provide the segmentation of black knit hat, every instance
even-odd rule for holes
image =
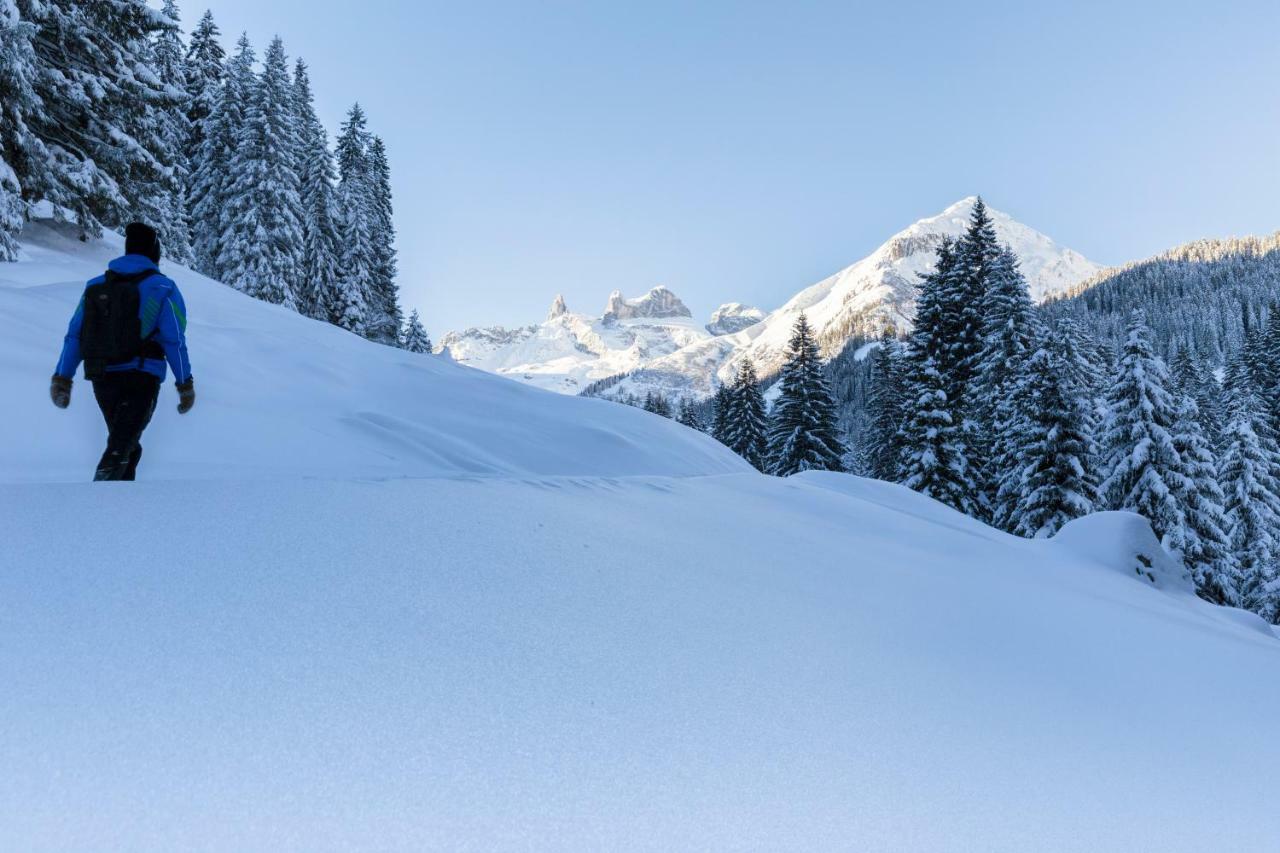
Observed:
[[[146,256],[158,265],[161,257],[161,247],[157,232],[149,226],[140,222],[134,222],[127,225],[125,231],[125,253]]]

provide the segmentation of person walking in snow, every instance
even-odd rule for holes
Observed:
[[[53,404],[62,410],[69,406],[73,375],[83,360],[85,378],[91,381],[108,430],[107,446],[96,469],[94,480],[134,480],[142,451],[140,439],[155,410],[160,386],[166,375],[166,361],[173,371],[179,396],[178,413],[186,414],[196,402],[185,338],[186,312],[182,296],[174,282],[158,271],[162,248],[156,231],[143,223],[132,223],[126,227],[125,254],[109,263],[106,273],[87,282],[84,294],[70,321],[60,358],[51,381],[50,393]]]

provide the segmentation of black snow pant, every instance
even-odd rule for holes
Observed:
[[[108,433],[107,447],[95,472],[95,481],[114,480],[134,481],[138,463],[142,454],[140,439],[154,412],[161,382],[157,377],[144,371],[129,370],[105,373],[93,382],[94,394],[106,422]]]

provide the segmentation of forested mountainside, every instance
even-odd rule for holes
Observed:
[[[1195,241],[1152,258],[1108,270],[1072,288],[1068,296],[1051,300],[1044,306],[1048,317],[1073,317],[1100,340],[1114,345],[1122,340],[1127,317],[1137,308],[1145,312],[1158,351],[1168,359],[1178,350],[1188,349],[1199,359],[1219,366],[1241,345],[1248,330],[1264,326],[1280,293],[1280,232],[1269,236]]]

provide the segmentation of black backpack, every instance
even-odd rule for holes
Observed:
[[[86,288],[80,337],[85,377],[90,380],[101,378],[107,366],[123,364],[143,358],[164,358],[163,351],[151,338],[155,330],[144,339],[141,331],[139,283],[157,273],[152,268],[135,274],[125,275],[108,269],[103,282]]]

